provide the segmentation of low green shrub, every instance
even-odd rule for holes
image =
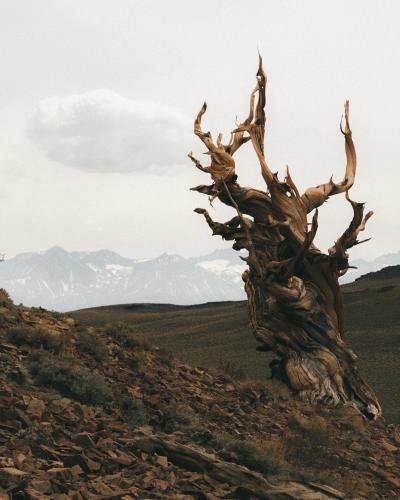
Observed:
[[[114,339],[118,342],[123,346],[136,350],[150,350],[151,346],[137,330],[133,327],[125,322],[120,321],[115,323],[107,324],[104,329],[104,333]]]
[[[134,427],[147,424],[147,418],[142,401],[133,397],[128,394],[126,394],[119,397],[117,401],[117,405],[121,412],[123,418],[125,422]]]
[[[79,333],[77,342],[77,346],[80,351],[88,354],[93,357],[96,361],[101,362],[106,362],[109,356],[108,353],[107,345],[102,337],[96,333],[84,330]]]
[[[17,327],[12,327],[7,330],[7,339],[18,346],[27,345],[33,347],[41,347],[47,350],[59,352],[63,344],[63,336],[60,334],[47,331],[39,328],[35,328],[28,326],[15,326]]]
[[[31,354],[28,359],[28,367],[36,383],[56,390],[62,394],[84,403],[95,405],[103,405],[110,401],[112,394],[110,389],[103,376],[87,369],[82,366],[72,357],[59,357],[43,350],[39,350]]]
[[[164,432],[171,433],[178,430],[181,430],[194,425],[196,422],[195,416],[190,408],[180,405],[175,402],[171,402],[161,416],[159,423],[160,429]]]

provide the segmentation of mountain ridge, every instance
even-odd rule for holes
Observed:
[[[47,309],[63,311],[106,305],[125,303],[171,303],[181,305],[199,304],[207,302],[244,300],[245,296],[242,284],[241,275],[247,264],[240,259],[240,254],[230,249],[217,249],[210,253],[196,257],[183,257],[177,254],[164,253],[154,258],[135,259],[122,256],[110,250],[102,249],[95,251],[68,251],[59,246],[55,246],[43,252],[24,252],[0,264],[0,286],[8,290],[15,303],[23,303],[29,306],[40,306]],[[400,252],[381,256],[370,262],[360,259],[352,262],[359,269],[351,269],[341,280],[342,284],[353,281],[363,275],[389,265],[400,264]]]

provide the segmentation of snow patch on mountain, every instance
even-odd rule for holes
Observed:
[[[241,276],[247,265],[238,257],[245,255],[229,249],[221,249],[200,257],[185,258],[179,255],[170,255],[165,253],[153,259],[128,259],[108,250],[102,250],[94,252],[68,252],[60,247],[54,247],[44,252],[18,254],[15,258],[0,263],[0,286],[6,289],[16,303],[23,303],[29,306],[40,306],[50,309],[64,311],[95,306],[128,303],[170,303],[186,305],[215,301],[244,300],[245,298]],[[359,269],[352,269],[341,279],[341,283],[349,282],[366,273],[379,270],[386,266],[400,264],[400,252],[379,257],[370,263],[361,259],[350,262]]]

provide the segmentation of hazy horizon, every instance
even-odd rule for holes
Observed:
[[[167,255],[171,256],[176,255],[180,256],[186,259],[195,259],[201,257],[205,257],[213,253],[216,253],[222,251],[231,251],[234,256],[236,253],[238,260],[243,253],[243,249],[240,254],[229,246],[221,246],[213,248],[209,251],[199,253],[195,253],[188,255],[184,255],[178,252],[167,252],[167,251],[155,254],[143,255],[127,255],[116,251],[110,247],[97,248],[92,250],[86,249],[70,249],[64,246],[56,244],[46,248],[33,250],[28,250],[11,255],[4,254],[5,261],[13,259],[19,255],[28,254],[44,254],[56,248],[59,248],[68,253],[91,253],[102,252],[102,251],[114,253],[121,257],[132,260],[153,260],[163,255]],[[385,256],[399,254],[400,250],[391,252],[387,252],[371,258],[365,258],[362,256],[356,257],[350,256],[350,265],[352,261],[361,259],[370,262]]]

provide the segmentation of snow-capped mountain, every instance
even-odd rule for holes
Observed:
[[[400,264],[400,250],[399,252],[382,255],[371,261],[367,261],[363,259],[356,259],[350,262],[351,265],[356,267],[356,269],[349,269],[345,275],[341,279],[341,283],[343,284],[351,282],[355,280],[359,277],[367,273],[379,271],[385,267],[392,266]]]
[[[40,306],[50,309],[63,311],[95,306],[136,302],[159,303],[190,304],[224,300],[239,300],[245,298],[241,283],[241,275],[246,265],[233,250],[219,250],[204,257],[192,258],[184,258],[178,255],[164,254],[154,259],[142,260],[129,259],[107,250],[92,252],[68,252],[59,247],[54,247],[44,252],[19,254],[14,258],[0,263],[0,286],[6,289],[15,302],[31,306]]]
[[[246,266],[237,253],[230,249],[222,249],[201,257],[185,258],[178,255],[163,254],[156,258],[138,260],[126,258],[107,250],[92,252],[68,252],[59,247],[54,247],[44,252],[20,254],[13,258],[0,263],[0,286],[7,290],[15,302],[31,306],[40,306],[50,309],[63,311],[95,306],[137,302],[154,303],[194,304],[212,301],[237,300],[245,299],[241,275]],[[371,262],[359,259],[351,263],[359,269],[351,269],[342,279],[342,283],[350,282],[363,274],[391,265],[400,264],[400,252],[380,257]]]

